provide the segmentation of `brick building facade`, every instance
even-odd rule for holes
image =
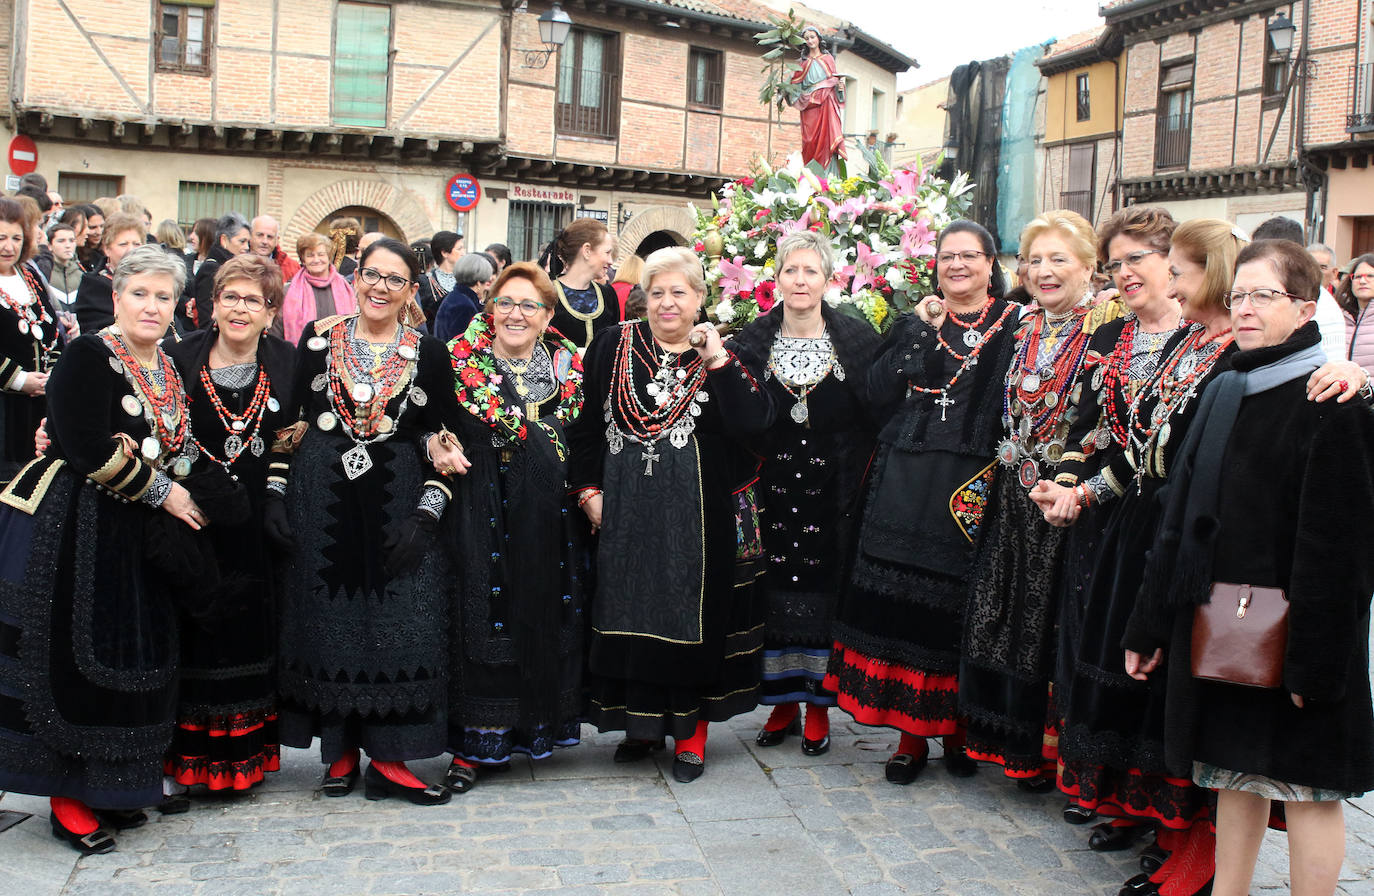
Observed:
[[[71,201],[125,192],[142,197],[156,218],[187,220],[227,209],[272,214],[283,222],[283,244],[343,213],[359,214],[367,225],[411,241],[445,227],[466,232],[471,246],[507,241],[527,256],[573,215],[597,216],[620,235],[622,252],[689,236],[688,201],[703,201],[724,179],[745,173],[756,156],[778,161],[800,143],[796,114],[760,106],[760,54],[751,37],[774,10],[749,0],[569,0],[561,5],[574,23],[567,44],[544,54],[536,19],[550,9],[547,0],[64,0],[0,0],[11,103],[0,136],[27,133],[39,146],[39,170]],[[841,67],[885,88],[895,105],[895,74],[913,63],[876,40],[832,21],[830,31],[848,47]],[[470,174],[482,189],[476,207],[461,215],[448,202],[446,185],[455,174]]]

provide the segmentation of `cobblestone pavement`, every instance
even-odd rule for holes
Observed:
[[[895,735],[835,720],[832,751],[824,757],[804,757],[795,738],[776,748],[758,748],[752,738],[766,714],[761,711],[712,728],[705,776],[687,786],[671,780],[669,752],[633,766],[610,761],[618,735],[586,733],[585,743],[538,764],[517,758],[510,773],[484,775],[475,789],[440,808],[418,808],[397,800],[366,802],[360,789],[348,798],[326,799],[315,792],[322,769],[313,752],[288,750],[281,770],[248,796],[198,799],[185,815],[153,818],[146,827],[122,834],[117,852],[80,860],[48,832],[46,801],[12,793],[0,799],[0,808],[35,813],[0,836],[0,892],[6,896],[239,896],[339,894],[644,894],[857,894],[945,893],[972,896],[1112,894],[1135,869],[1135,853],[1099,854],[1086,849],[1087,830],[1061,821],[1062,797],[1026,795],[986,765],[973,779],[955,780],[937,760],[908,788],[883,781],[883,762],[895,743]],[[1342,894],[1374,893],[1374,797],[1347,805],[1348,847]],[[1268,834],[1254,893],[1286,893],[1286,851],[1282,835]],[[438,779],[445,762],[414,763],[421,776]]]

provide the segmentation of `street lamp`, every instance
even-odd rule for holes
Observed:
[[[1296,27],[1281,11],[1275,18],[1269,21],[1266,29],[1270,45],[1275,54],[1286,57],[1291,53]]]
[[[558,2],[554,2],[549,10],[537,18],[541,41],[545,44],[545,49],[523,49],[525,56],[524,68],[539,69],[546,67],[548,60],[566,41],[573,24],[571,19]]]

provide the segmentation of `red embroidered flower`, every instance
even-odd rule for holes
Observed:
[[[481,372],[477,369],[471,366],[465,366],[460,372],[460,378],[464,385],[470,388],[476,389],[484,385],[485,380]]]

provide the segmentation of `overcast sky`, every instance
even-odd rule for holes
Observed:
[[[939,78],[965,62],[990,58],[1052,39],[1061,39],[1101,23],[1098,0],[935,0],[803,0],[807,5],[851,22],[919,62],[920,67],[898,78],[898,89],[907,89]]]

